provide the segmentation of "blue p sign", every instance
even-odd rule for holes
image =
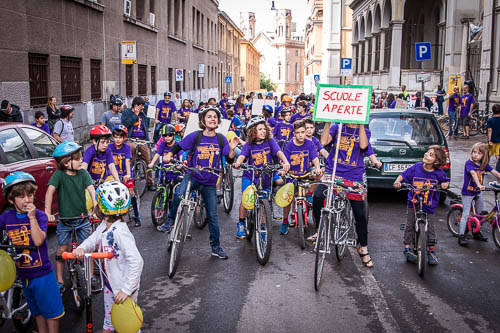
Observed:
[[[341,69],[352,69],[352,58],[341,58]]]
[[[417,43],[415,44],[416,50],[416,61],[421,61],[430,60],[432,59],[431,54],[431,43],[427,42],[423,42],[421,43]]]

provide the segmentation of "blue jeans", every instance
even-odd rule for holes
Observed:
[[[449,136],[455,135],[456,137],[458,134],[458,118],[457,121],[455,123],[455,127],[456,128],[452,129],[453,121],[456,115],[456,112],[452,112],[448,111],[449,117]],[[454,134],[453,132],[454,130]]]
[[[437,103],[438,107],[438,115],[442,115],[444,114],[443,107],[443,102],[439,102]]]
[[[191,185],[191,190],[200,189],[203,200],[204,200],[210,235],[209,239],[211,247],[220,246],[220,235],[217,210],[217,196],[216,185],[202,185],[192,178]],[[170,225],[174,223],[181,197],[186,191],[188,181],[189,177],[186,175],[175,191],[173,200],[171,204],[167,221],[167,225]]]

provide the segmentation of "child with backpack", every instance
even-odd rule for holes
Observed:
[[[109,147],[110,139],[112,135],[111,131],[105,125],[95,125],[89,133],[92,140],[92,145],[85,152],[83,159],[82,168],[88,170],[91,176],[94,181],[105,180],[110,174],[116,181],[120,181],[118,173],[115,165],[112,151]]]

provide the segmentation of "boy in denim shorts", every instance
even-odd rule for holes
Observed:
[[[45,212],[51,222],[55,221],[55,218],[51,211],[54,192],[57,191],[59,216],[62,222],[58,223],[56,233],[58,244],[58,248],[56,258],[56,266],[57,280],[60,290],[64,291],[64,262],[61,256],[63,252],[68,251],[71,241],[72,226],[76,226],[77,238],[79,245],[91,234],[91,226],[87,216],[88,212],[86,206],[85,189],[88,190],[93,201],[93,206],[96,207],[95,192],[91,176],[86,170],[82,169],[82,147],[74,142],[63,142],[54,149],[53,157],[56,159],[58,169],[52,176],[50,180],[45,199]]]
[[[16,262],[16,270],[22,284],[24,297],[25,297],[32,315],[35,317],[39,332],[58,332],[59,326],[59,320],[65,313],[52,263],[49,258],[46,234],[48,226],[48,218],[44,212],[36,209],[34,203],[34,195],[37,189],[34,177],[29,173],[18,171],[10,174],[6,177],[2,186],[2,191],[5,199],[15,209],[7,209],[0,217],[0,231],[5,230],[13,245],[36,246],[36,250],[25,250],[22,256]]]

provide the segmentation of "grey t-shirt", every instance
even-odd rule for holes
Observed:
[[[122,116],[121,112],[120,112],[116,114],[111,111],[107,111],[102,115],[101,122],[111,130],[117,125],[121,125],[122,124],[121,117]]]
[[[65,119],[60,119],[54,124],[54,128],[53,133],[58,134],[64,142],[74,142],[74,132],[73,127],[71,121],[69,121]]]

